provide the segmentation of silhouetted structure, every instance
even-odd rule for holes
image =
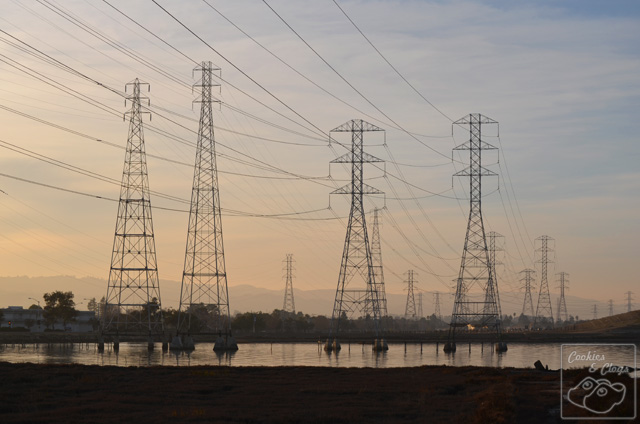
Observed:
[[[553,250],[549,243],[554,239],[545,235],[537,238],[536,241],[540,241],[541,247],[535,251],[540,255],[541,259],[536,262],[541,264],[541,278],[540,282],[539,293],[534,322],[534,327],[540,322],[542,318],[548,317],[551,321],[551,325],[553,325],[553,315],[548,282],[548,264],[552,262],[549,258],[549,253],[553,251]]]
[[[220,200],[212,108],[213,101],[211,90],[215,85],[212,80],[213,72],[220,71],[209,62],[203,62],[195,70],[202,73],[201,81],[193,86],[201,88],[200,97],[196,101],[201,105],[190,210],[187,237],[185,258],[181,289],[178,327],[179,335],[172,341],[172,349],[189,349],[193,347],[191,333],[197,330],[201,334],[217,335],[214,347],[215,351],[237,350],[238,346],[232,336],[230,322],[230,312],[224,249]],[[197,329],[193,327],[197,322]]]
[[[522,312],[523,315],[528,315],[532,317],[534,316],[534,312],[533,308],[531,292],[533,285],[533,276],[536,272],[532,269],[526,269],[522,271],[521,270],[520,275],[524,273],[524,277],[519,281],[524,281],[524,286],[525,294]]]
[[[332,163],[351,163],[351,183],[333,192],[335,194],[342,194],[351,195],[351,206],[340,271],[328,339],[324,347],[327,352],[337,351],[341,348],[338,339],[341,321],[357,312],[363,312],[370,308],[370,318],[373,324],[375,335],[373,350],[388,350],[387,343],[383,340],[380,319],[381,315],[380,298],[375,278],[375,273],[365,218],[363,203],[363,194],[383,194],[379,191],[363,182],[363,167],[365,163],[381,162],[381,160],[363,152],[363,132],[384,130],[362,120],[352,120],[332,130],[332,132],[351,132],[352,136],[351,151],[344,155],[332,161]],[[363,279],[364,287],[354,288],[352,279],[357,276]]]
[[[124,115],[129,117],[129,131],[126,149],[108,284],[105,302],[105,313],[102,317],[101,328],[102,335],[114,336],[114,348],[119,348],[119,334],[132,333],[149,335],[149,348],[153,349],[153,338],[163,335],[163,323],[155,244],[142,119],[142,115],[149,112],[142,111],[141,100],[149,99],[140,95],[140,86],[149,84],[140,82],[137,78],[126,85],[125,90],[131,85],[134,93],[126,99],[131,102],[131,110]],[[99,347],[103,348],[103,339]]]
[[[408,270],[406,274],[408,279],[404,282],[407,284],[407,297],[405,311],[405,318],[414,319],[416,318],[416,308],[414,292],[414,270]]]
[[[456,125],[469,125],[469,140],[453,150],[460,151],[465,150],[469,151],[469,166],[454,176],[469,176],[470,205],[468,223],[459,273],[456,283],[456,291],[452,316],[447,342],[444,347],[445,352],[454,352],[456,348],[456,333],[459,329],[488,328],[495,336],[497,342],[495,346],[496,350],[504,351],[507,347],[501,340],[501,325],[499,301],[494,272],[488,249],[482,213],[482,177],[497,175],[482,166],[482,151],[497,149],[482,139],[482,125],[497,124],[494,120],[480,114],[470,114],[453,123]]]

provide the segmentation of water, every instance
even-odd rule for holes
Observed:
[[[390,343],[388,352],[372,353],[370,345],[344,344],[339,354],[328,354],[322,350],[322,346],[315,343],[242,343],[239,350],[233,353],[217,354],[213,352],[213,343],[198,344],[195,351],[188,353],[162,352],[158,343],[153,353],[148,352],[146,343],[121,343],[119,353],[114,352],[111,345],[106,345],[104,353],[99,353],[96,344],[87,344],[50,344],[0,345],[0,361],[17,363],[26,362],[46,364],[71,364],[122,366],[185,366],[208,365],[241,366],[310,366],[387,368],[392,367],[411,367],[427,365],[506,367],[531,368],[537,359],[552,369],[560,368],[560,344],[549,343],[539,344],[511,343],[506,353],[494,353],[489,344],[471,344],[471,351],[468,344],[459,343],[456,354],[446,354],[442,351],[443,345],[434,343],[412,344]]]

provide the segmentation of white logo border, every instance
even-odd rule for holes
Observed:
[[[561,420],[629,420],[637,418],[637,400],[638,396],[637,391],[637,386],[638,374],[640,374],[640,370],[638,370],[637,361],[637,348],[635,344],[631,343],[562,343],[560,351],[560,416]],[[564,397],[563,384],[564,358],[563,352],[565,346],[628,346],[633,346],[634,362],[634,367],[636,374],[636,378],[633,378],[634,384],[634,411],[632,417],[564,417],[563,412]]]

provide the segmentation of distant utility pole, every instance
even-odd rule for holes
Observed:
[[[609,316],[613,316],[613,299],[609,299],[608,303],[609,307]]]
[[[598,318],[597,311],[597,304],[594,304],[593,307],[593,318],[594,320]]]
[[[416,318],[416,309],[414,293],[414,270],[408,270],[406,274],[408,279],[404,282],[407,284],[407,298],[405,312],[405,318],[409,319],[409,318],[413,319]]]
[[[560,297],[558,301],[557,321],[568,321],[568,313],[566,304],[565,293],[565,289],[569,289],[568,288],[569,279],[568,281],[569,274],[565,272],[561,272],[558,274],[559,278]]]
[[[284,296],[283,311],[288,314],[295,315],[295,306],[293,288],[293,261],[293,254],[287,254],[285,261],[285,291]]]
[[[371,251],[374,275],[374,280],[377,287],[378,297],[379,295],[380,311],[381,317],[388,316],[387,302],[385,288],[383,267],[379,221],[379,213],[380,209],[376,208],[373,211],[372,237],[371,240]]]
[[[551,320],[551,324],[553,325],[553,317],[551,300],[549,291],[548,276],[548,264],[554,262],[549,259],[549,253],[553,251],[552,247],[548,245],[555,239],[544,235],[535,240],[540,242],[541,247],[535,251],[540,254],[541,259],[536,261],[541,264],[541,276],[538,300],[534,322],[534,329],[536,325],[542,318],[547,317]]]
[[[519,273],[525,276],[519,281],[524,282],[524,286],[525,294],[522,312],[522,315],[527,315],[533,317],[534,315],[531,292],[533,285],[534,280],[533,275],[535,274],[535,270],[531,269],[525,269]]]
[[[629,291],[625,293],[627,297],[627,312],[631,312],[632,308],[632,302],[631,304],[632,299],[631,295],[634,294],[630,291]]]
[[[422,318],[424,317],[423,312],[423,294],[424,293],[420,292],[418,294],[418,310],[417,314],[418,318]]]
[[[435,309],[434,313],[436,317],[440,320],[442,320],[442,316],[440,308],[440,293],[438,292],[434,292],[436,293],[433,293]]]
[[[492,300],[496,299],[498,317],[501,317],[501,308],[499,300],[498,282],[497,273],[497,265],[503,264],[496,260],[496,252],[505,250],[501,247],[498,247],[496,243],[496,239],[504,238],[504,236],[494,231],[490,231],[488,234],[488,245],[491,268],[493,284],[493,290],[488,284],[485,294],[485,303],[491,306]]]

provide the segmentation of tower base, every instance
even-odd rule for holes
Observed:
[[[376,352],[380,352],[389,350],[386,340],[382,338],[378,339],[374,339],[372,350]]]
[[[338,352],[341,350],[341,346],[337,339],[334,339],[332,343],[328,338],[326,342],[324,345],[324,350],[329,353],[333,351]]]
[[[218,352],[229,351],[238,351],[238,346],[235,340],[232,336],[225,337],[219,336],[216,340],[212,351]]]
[[[195,350],[195,345],[192,337],[188,335],[176,335],[172,340],[170,346],[170,350]]]
[[[448,342],[444,344],[444,346],[443,351],[446,353],[454,353],[456,350],[456,343],[454,342]]]
[[[506,352],[508,349],[506,342],[496,342],[494,346],[494,351],[499,353],[504,352]]]

